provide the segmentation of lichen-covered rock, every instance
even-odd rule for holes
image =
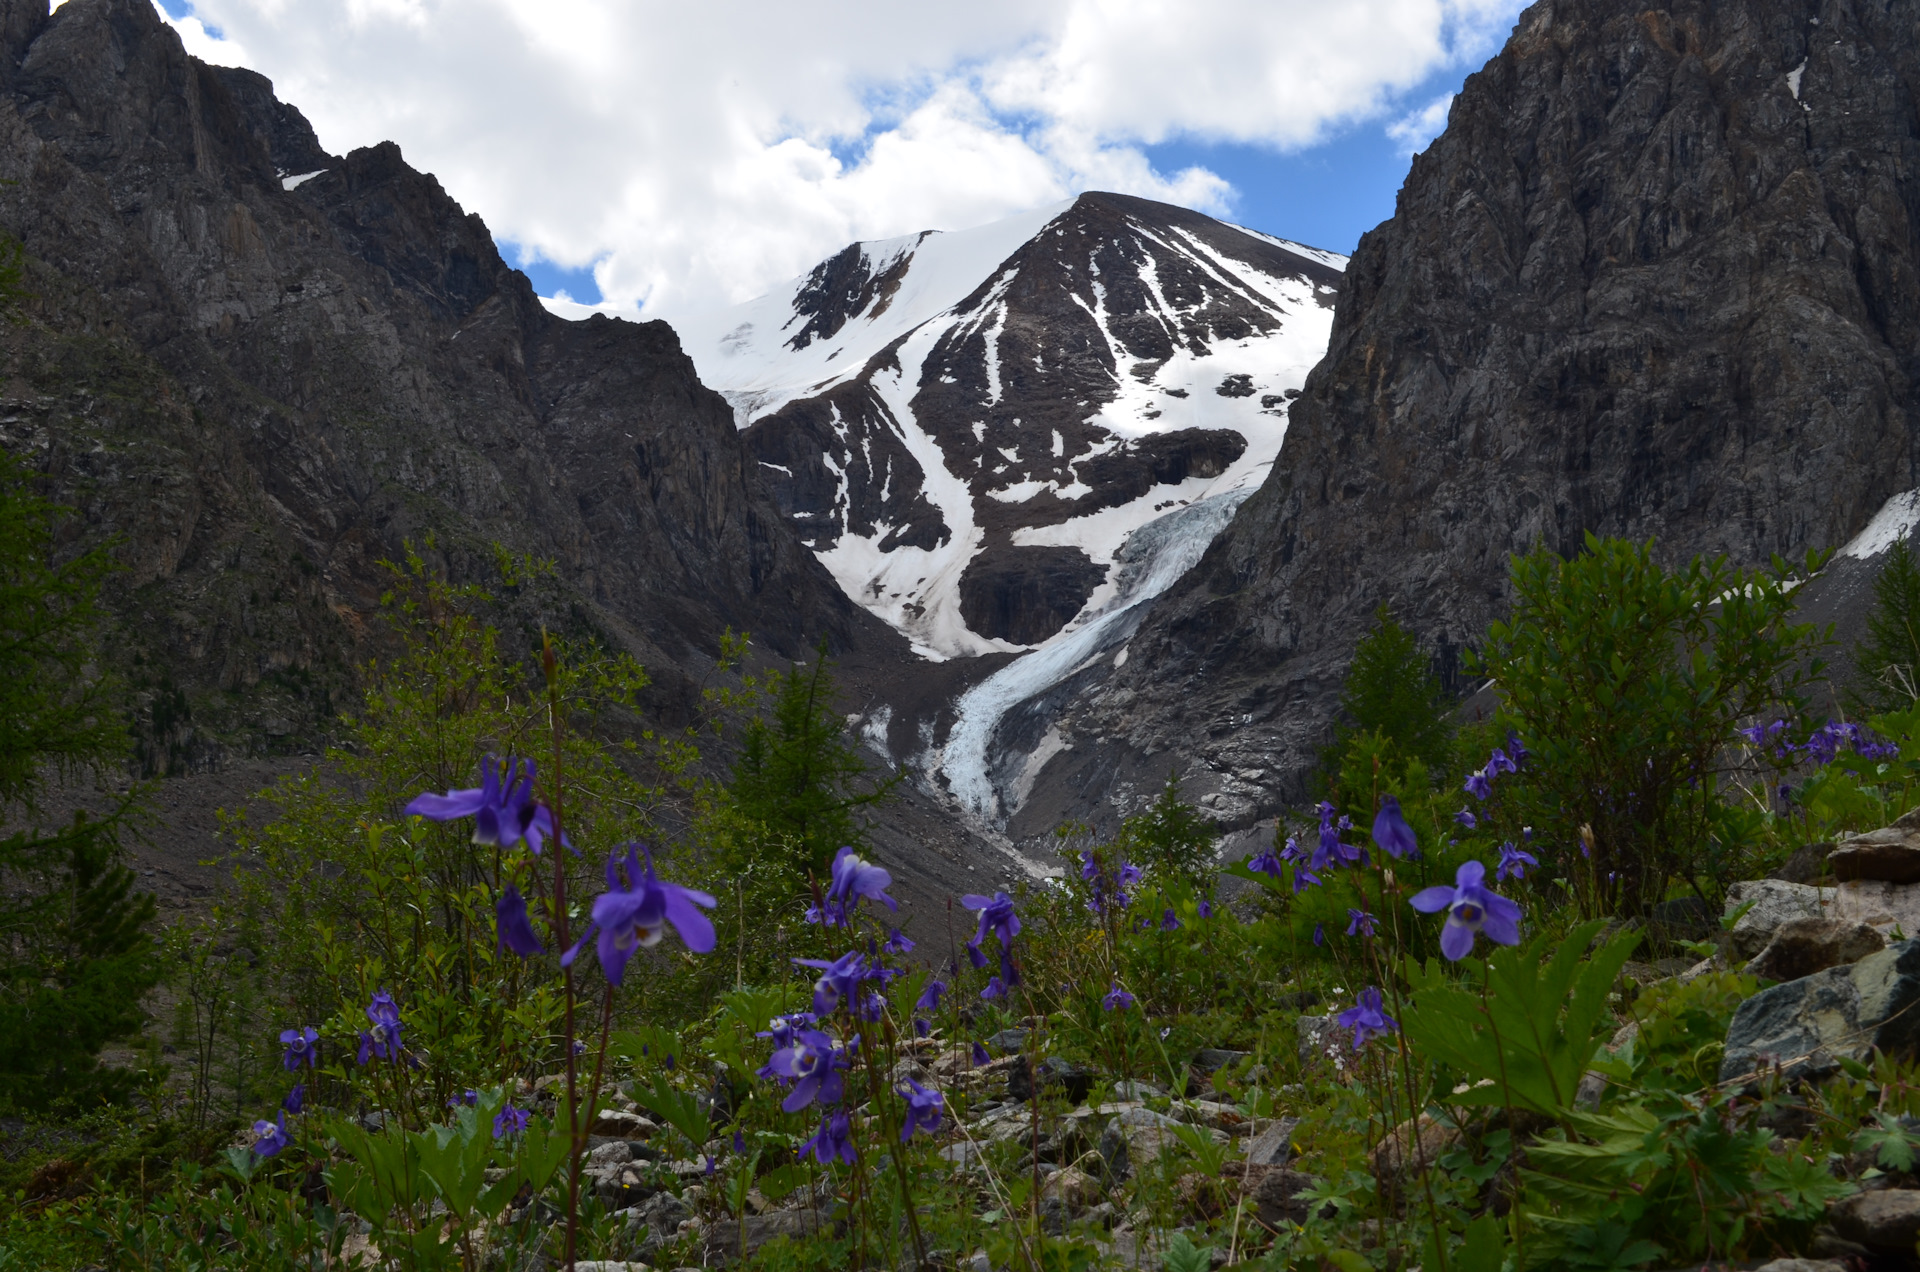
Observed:
[[[1890,1053],[1911,1051],[1920,1037],[1920,942],[1900,941],[1847,967],[1837,967],[1763,990],[1739,1006],[1729,1027],[1720,1077],[1726,1083],[1778,1066],[1790,1077],[1817,1077],[1834,1070],[1840,1058],[1864,1059],[1875,1049]]]
[[[1862,1193],[1833,1203],[1828,1209],[1828,1217],[1839,1235],[1878,1253],[1905,1255],[1911,1258],[1920,1239],[1920,1190],[1889,1189]]]
[[[1735,960],[1742,962],[1752,959],[1766,947],[1782,924],[1794,919],[1824,917],[1833,900],[1834,890],[1768,879],[1736,882],[1728,889],[1725,912],[1730,916],[1745,906],[1751,905],[1728,935],[1728,951]]]
[[[1866,879],[1852,879],[1838,883],[1828,913],[1834,918],[1867,924],[1889,935],[1896,933],[1902,937],[1920,934],[1920,884],[1908,884]]]
[[[1790,920],[1780,926],[1765,949],[1748,964],[1747,973],[1765,980],[1792,981],[1831,968],[1853,963],[1886,947],[1886,939],[1878,930],[1864,923],[1836,918],[1801,918]]]
[[[1839,844],[1827,857],[1827,866],[1837,881],[1868,880],[1902,885],[1920,883],[1920,833],[1902,828],[1888,827],[1853,837]]]

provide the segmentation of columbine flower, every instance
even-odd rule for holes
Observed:
[[[658,879],[649,852],[638,844],[628,844],[625,865],[627,886],[622,888],[620,858],[610,856],[606,872],[609,890],[593,900],[590,923],[578,942],[561,956],[561,966],[570,966],[596,928],[599,932],[596,951],[603,972],[611,984],[620,986],[626,964],[636,947],[651,948],[661,940],[670,924],[691,952],[710,953],[717,940],[712,923],[700,910],[717,904],[711,895]]]
[[[304,1109],[305,1086],[303,1082],[294,1086],[282,1102],[282,1107],[285,1112],[299,1115]]]
[[[1490,778],[1503,773],[1514,773],[1518,772],[1518,767],[1505,751],[1497,747],[1492,750],[1489,762],[1484,771]]]
[[[1362,909],[1349,908],[1350,925],[1345,934],[1351,936],[1359,935],[1365,937],[1375,936],[1377,929],[1377,918]]]
[[[1395,858],[1418,857],[1418,848],[1415,833],[1404,818],[1396,797],[1389,795],[1383,797],[1372,830],[1373,841],[1384,851]]]
[[[916,1009],[932,1013],[938,1011],[940,1000],[949,987],[945,982],[936,979],[929,981],[915,1004]]]
[[[1362,865],[1366,864],[1366,854],[1358,847],[1340,841],[1340,831],[1350,827],[1350,820],[1343,816],[1336,819],[1336,808],[1323,800],[1317,807],[1321,820],[1319,845],[1306,864],[1316,871],[1343,864]]]
[[[1000,890],[991,898],[975,894],[962,895],[961,902],[967,909],[979,911],[980,915],[977,933],[970,945],[976,947],[983,943],[989,932],[993,932],[1003,948],[1011,948],[1012,940],[1022,929],[1010,894]]]
[[[978,944],[970,941],[964,945],[970,965],[976,969],[983,969],[988,965],[989,960]]]
[[[509,1103],[503,1106],[493,1121],[492,1134],[496,1140],[525,1131],[529,1124],[529,1114],[527,1110],[519,1109]]]
[[[814,1012],[819,1016],[825,1016],[833,1012],[841,1001],[855,1001],[860,984],[869,976],[859,952],[852,951],[833,961],[803,959],[791,960],[797,965],[818,969],[822,972],[814,984]]]
[[[1316,923],[1312,938],[1312,943],[1317,947],[1324,945],[1324,928],[1322,924]]]
[[[286,1048],[283,1054],[283,1065],[289,1072],[296,1071],[301,1067],[317,1067],[317,1044],[319,1037],[318,1031],[311,1026],[282,1031],[279,1037]]]
[[[497,926],[496,952],[508,948],[522,957],[531,957],[543,953],[543,948],[529,921],[526,902],[515,885],[509,885],[496,904]]]
[[[399,1060],[402,1054],[401,1043],[402,1026],[397,1005],[387,991],[381,990],[374,995],[365,1012],[373,1027],[371,1031],[360,1034],[356,1063],[366,1065],[370,1055],[385,1060]]]
[[[1337,1024],[1354,1031],[1354,1048],[1360,1050],[1372,1037],[1383,1037],[1397,1030],[1397,1022],[1384,1013],[1382,997],[1378,988],[1368,988],[1360,993],[1355,1007],[1338,1015]]]
[[[1164,911],[1160,926],[1161,931],[1175,931],[1180,929],[1182,925],[1173,909],[1169,908]]]
[[[1458,867],[1455,886],[1435,885],[1411,897],[1411,906],[1423,913],[1434,913],[1444,909],[1449,912],[1440,939],[1441,952],[1450,960],[1459,960],[1471,951],[1477,933],[1483,932],[1497,944],[1516,945],[1519,941],[1518,921],[1522,911],[1517,904],[1484,888],[1485,867],[1478,860],[1468,860]]]
[[[776,1074],[795,1084],[781,1107],[788,1112],[795,1112],[817,1101],[823,1104],[837,1103],[844,1095],[844,1080],[840,1073],[850,1065],[846,1053],[835,1048],[831,1037],[819,1030],[804,1030],[795,1034],[791,1045],[775,1053],[768,1065]]]
[[[1283,869],[1281,861],[1272,850],[1267,850],[1247,861],[1247,868],[1253,872],[1266,874],[1275,879],[1281,878]]]
[[[921,1017],[914,1017],[913,1022],[913,1027],[917,1037],[923,1039],[929,1037],[932,1030],[931,1022]]]
[[[889,952],[896,953],[906,953],[915,948],[915,942],[908,938],[900,929],[893,929],[882,947]]]
[[[853,909],[862,898],[885,904],[889,909],[897,911],[897,903],[884,891],[893,882],[889,872],[862,859],[849,846],[842,846],[832,864],[824,915],[827,926],[844,926],[851,921]]]
[[[484,757],[481,767],[482,785],[478,788],[450,790],[446,795],[421,794],[408,804],[404,812],[440,822],[468,817],[475,818],[473,842],[506,848],[524,839],[536,856],[553,832],[552,812],[534,799],[535,763],[508,760],[503,781],[500,763],[491,755]]]
[[[823,1167],[836,1159],[851,1164],[857,1160],[851,1141],[849,1116],[842,1111],[825,1117],[818,1132],[799,1147],[798,1156],[804,1158],[811,1155]]]
[[[1539,863],[1533,855],[1517,847],[1511,842],[1503,843],[1500,850],[1500,859],[1496,867],[1495,877],[1497,881],[1505,881],[1509,879],[1524,879],[1527,867],[1536,867]]]
[[[1467,777],[1464,786],[1467,793],[1471,794],[1481,801],[1485,801],[1491,797],[1491,785],[1486,774],[1482,772],[1474,772]]]
[[[1516,731],[1510,730],[1507,739],[1508,744],[1507,749],[1512,761],[1517,767],[1524,765],[1530,753],[1522,743]]]
[[[985,1000],[994,1000],[1004,997],[1007,991],[1005,985],[1000,977],[996,975],[991,978],[986,986],[981,992],[980,997]]]
[[[263,1158],[272,1157],[288,1146],[289,1142],[285,1126],[285,1111],[277,1113],[275,1121],[255,1121],[253,1128],[254,1142],[252,1146],[253,1155]]]
[[[934,1135],[941,1125],[944,1101],[941,1093],[924,1088],[908,1078],[898,1092],[906,1102],[906,1115],[900,1138],[904,1143],[918,1130]]]
[[[1203,898],[1197,904],[1197,915],[1202,920],[1210,920],[1213,915],[1213,908],[1210,900]]]
[[[1477,829],[1477,817],[1466,807],[1462,807],[1454,816],[1453,820],[1468,830]]]
[[[1305,861],[1295,864],[1294,871],[1294,891],[1297,896],[1309,887],[1318,886],[1323,882],[1321,878]]]
[[[975,1040],[971,1045],[971,1058],[974,1065],[979,1066],[984,1066],[991,1063],[991,1057],[982,1044]]]
[[[1123,1011],[1132,1007],[1135,1003],[1135,997],[1114,982],[1108,994],[1102,1000],[1103,1008],[1108,1011]]]

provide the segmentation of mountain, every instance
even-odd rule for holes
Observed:
[[[1415,160],[1390,220],[1363,238],[1348,269],[1327,352],[1294,407],[1281,460],[1202,559],[1158,600],[1105,696],[1081,704],[1061,728],[1072,747],[1038,777],[1056,812],[1096,805],[1127,778],[1186,762],[1228,820],[1249,821],[1294,794],[1325,728],[1345,661],[1375,606],[1390,603],[1460,684],[1460,654],[1507,605],[1506,558],[1537,543],[1575,552],[1584,532],[1657,538],[1665,559],[1720,552],[1743,565],[1852,541],[1893,498],[1915,487],[1920,393],[1920,32],[1907,5],[1829,0],[1542,0],[1524,12],[1508,44],[1454,99],[1446,132]],[[1860,566],[1841,561],[1835,572],[1857,596]]]
[[[260,75],[197,63],[146,0],[71,0],[49,16],[45,0],[0,1],[0,220],[30,254],[30,321],[0,331],[7,386],[0,441],[38,466],[92,534],[118,535],[123,566],[111,599],[126,623],[128,672],[142,686],[144,745],[154,768],[192,768],[231,755],[312,751],[355,689],[358,665],[382,646],[377,600],[410,542],[453,580],[494,586],[513,639],[542,624],[636,654],[655,677],[651,707],[665,719],[686,719],[725,628],[751,629],[772,653],[797,656],[823,635],[851,656],[904,654],[904,643],[853,605],[786,527],[719,396],[705,389],[665,323],[563,322],[543,310],[526,279],[503,262],[487,230],[389,143],[333,157]],[[554,561],[555,577],[503,587],[495,547]]]
[[[1270,470],[1287,429],[1287,407],[1325,347],[1344,258],[1241,229],[1188,210],[1123,195],[1096,193],[978,229],[853,244],[791,283],[737,308],[674,321],[703,381],[725,394],[778,507],[848,595],[905,637],[930,669],[903,668],[868,721],[875,742],[945,784],[973,816],[994,825],[1017,806],[1030,770],[1050,753],[1052,717],[1103,678],[1150,601],[1190,564]]]

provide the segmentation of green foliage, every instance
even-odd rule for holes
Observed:
[[[1606,1005],[1614,979],[1638,940],[1632,933],[1619,936],[1589,959],[1583,955],[1602,926],[1597,920],[1573,929],[1549,960],[1545,956],[1552,937],[1543,935],[1520,947],[1496,949],[1487,960],[1484,992],[1475,994],[1453,982],[1437,962],[1406,968],[1413,992],[1402,1023],[1410,1043],[1422,1053],[1449,1066],[1474,1085],[1450,1099],[1461,1105],[1501,1105],[1523,1108],[1552,1117],[1565,1117],[1582,1077],[1611,1027]]]
[[[1591,840],[1575,896],[1588,914],[1639,913],[1665,896],[1668,881],[1679,877],[1706,891],[1704,846],[1712,841],[1736,727],[1745,719],[1801,715],[1803,686],[1821,670],[1810,658],[1825,638],[1809,625],[1793,623],[1792,576],[1783,561],[1766,570],[1747,571],[1699,558],[1671,572],[1653,560],[1652,545],[1588,536],[1585,552],[1567,561],[1542,548],[1513,561],[1514,608],[1510,620],[1492,624],[1481,664],[1507,695],[1503,713],[1533,753],[1514,812],[1564,850]]]
[[[1709,971],[1683,984],[1676,979],[1659,982],[1643,991],[1630,1008],[1638,1028],[1630,1044],[1624,1049],[1614,1074],[1637,1087],[1694,1091],[1717,1080],[1728,1026],[1741,1003],[1758,991],[1759,983],[1754,977],[1731,971]]]
[[[1199,816],[1197,808],[1182,797],[1180,774],[1171,770],[1158,796],[1148,808],[1124,820],[1114,846],[1122,856],[1145,869],[1156,879],[1184,883],[1188,888],[1199,884],[1210,870],[1216,835],[1210,824]]]
[[[1905,539],[1893,545],[1874,583],[1874,605],[1868,616],[1866,639],[1857,646],[1854,658],[1858,680],[1852,689],[1856,702],[1865,712],[1910,711],[1920,706],[1920,565]]]
[[[69,1107],[126,1097],[133,1075],[103,1071],[94,1059],[104,1045],[134,1033],[145,1020],[139,1000],[160,978],[147,930],[155,914],[152,897],[134,891],[134,876],[121,862],[120,836],[135,800],[123,795],[104,818],[76,813],[68,824],[42,825],[40,799],[46,778],[75,779],[122,763],[128,748],[120,684],[100,666],[100,588],[112,565],[101,547],[61,560],[55,533],[63,509],[33,493],[28,475],[10,459],[0,458],[0,812],[29,823],[0,842],[0,1109]],[[0,294],[17,278],[17,264],[0,251]]]
[[[1449,758],[1454,734],[1453,702],[1433,670],[1431,659],[1420,650],[1411,633],[1400,626],[1384,604],[1376,612],[1373,625],[1357,645],[1343,683],[1339,717],[1332,742],[1323,754],[1323,768],[1330,774],[1342,773],[1352,743],[1364,735],[1376,735],[1386,767],[1398,776],[1409,762],[1418,762],[1430,770],[1443,767]]]
[[[803,881],[809,874],[822,878],[839,847],[865,844],[865,829],[858,813],[886,799],[904,775],[896,774],[873,782],[858,746],[847,737],[846,720],[839,710],[831,664],[823,641],[812,662],[769,674],[764,688],[772,703],[768,712],[749,722],[733,765],[729,790],[733,814],[752,829],[737,853],[748,860],[772,856],[784,862],[792,877]]]

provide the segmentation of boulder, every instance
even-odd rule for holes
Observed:
[[[1051,1094],[1059,1093],[1076,1102],[1084,1099],[1091,1089],[1097,1073],[1094,1069],[1057,1057],[1049,1057],[1039,1062],[1042,1092]],[[1028,1062],[1023,1055],[1007,1072],[1007,1094],[1011,1100],[1025,1102],[1034,1096],[1034,1086]]]
[[[624,1140],[648,1139],[658,1131],[658,1126],[649,1119],[636,1113],[609,1108],[600,1110],[596,1115],[591,1130],[591,1134]]]
[[[1761,991],[1738,1008],[1729,1027],[1720,1078],[1727,1083],[1778,1063],[1789,1076],[1816,1078],[1836,1069],[1840,1058],[1863,1060],[1876,1048],[1886,1052],[1907,1051],[1920,1039],[1920,1011],[1908,1010],[1920,1002],[1920,942],[1901,941],[1846,967],[1836,967]]]
[[[1043,1199],[1059,1199],[1076,1210],[1096,1204],[1104,1195],[1104,1188],[1092,1175],[1076,1166],[1070,1166],[1050,1174],[1042,1184],[1041,1192]]]
[[[1802,918],[1790,920],[1779,927],[1770,943],[1747,967],[1748,973],[1765,980],[1793,981],[1831,968],[1853,963],[1884,948],[1887,942],[1878,930],[1864,923],[1840,918]]]
[[[1834,897],[1834,890],[1769,879],[1737,882],[1729,888],[1725,911],[1729,916],[1751,901],[1752,906],[1739,920],[1728,935],[1729,951],[1738,962],[1745,962],[1758,955],[1770,941],[1781,924],[1796,918],[1824,916]]]
[[[1832,917],[1865,923],[1885,933],[1899,935],[1902,939],[1911,934],[1920,933],[1920,884],[1904,884],[1880,880],[1854,879],[1838,883],[1830,913]]]
[[[1848,1272],[1846,1264],[1835,1260],[1799,1258],[1788,1257],[1773,1260],[1759,1266],[1755,1272]]]
[[[1243,1051],[1215,1048],[1203,1048],[1195,1053],[1188,1065],[1196,1073],[1202,1076],[1207,1076],[1235,1065],[1249,1058],[1251,1054]]]
[[[1417,1174],[1423,1165],[1431,1165],[1460,1142],[1462,1134],[1458,1128],[1441,1122],[1423,1113],[1418,1119],[1417,1134],[1412,1122],[1403,1122],[1384,1138],[1374,1152],[1374,1172],[1385,1190],[1394,1190]]]
[[[1302,1173],[1281,1168],[1265,1173],[1254,1188],[1251,1197],[1255,1219],[1270,1230],[1283,1231],[1285,1225],[1300,1225],[1306,1223],[1311,1203],[1298,1197],[1298,1193],[1313,1186],[1315,1180]]]
[[[1920,883],[1920,832],[1888,827],[1845,840],[1829,854],[1826,865],[1838,881],[1863,880],[1899,884]]]
[[[1297,1118],[1281,1118],[1268,1125],[1253,1137],[1247,1148],[1247,1161],[1248,1165],[1284,1167],[1291,1158],[1291,1136],[1301,1120]]]
[[[783,1236],[800,1240],[825,1230],[838,1230],[839,1222],[820,1210],[796,1209],[746,1217],[744,1221],[733,1219],[715,1223],[708,1231],[706,1241],[708,1265],[733,1262],[740,1257],[742,1247],[749,1258],[770,1241]]]
[[[1828,1218],[1840,1236],[1878,1253],[1912,1256],[1920,1239],[1920,1190],[1890,1189],[1858,1194],[1833,1203],[1828,1209]]]

